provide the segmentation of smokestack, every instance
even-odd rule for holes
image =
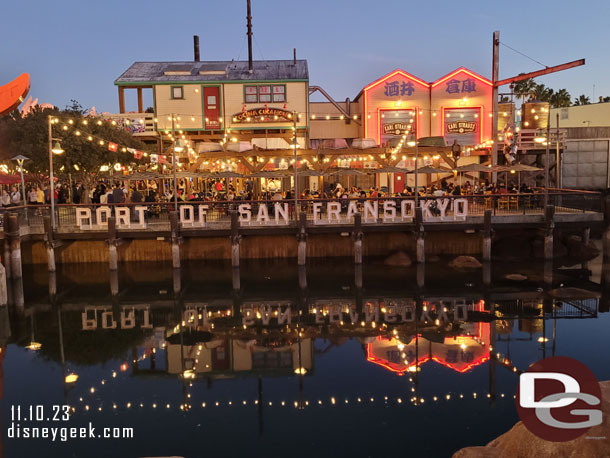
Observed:
[[[247,25],[248,47],[248,54],[249,72],[252,73],[253,71],[252,48],[252,27],[251,4],[251,0],[247,0]]]
[[[200,52],[199,41],[199,37],[198,35],[194,35],[193,37],[194,47],[194,60],[195,62],[199,62],[200,60]]]
[[[296,48],[293,48],[293,63],[296,67]]]

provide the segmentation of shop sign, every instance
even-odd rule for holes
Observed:
[[[287,110],[276,108],[261,107],[257,108],[246,110],[234,114],[232,118],[234,123],[247,123],[268,122],[291,121],[293,117],[293,113]]]
[[[408,133],[411,127],[411,123],[401,122],[395,122],[391,123],[386,123],[382,125],[383,135],[389,135],[400,136]]]
[[[450,122],[446,124],[446,129],[447,133],[454,133],[460,134],[477,132],[478,128],[477,123],[473,121],[456,121],[454,122]]]
[[[396,97],[411,96],[415,92],[415,88],[412,82],[408,81],[409,82],[392,81],[390,82],[386,81],[384,88],[384,95],[387,97]]]

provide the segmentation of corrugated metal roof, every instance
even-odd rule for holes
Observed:
[[[306,60],[297,60],[295,65],[294,60],[267,60],[263,61],[254,61],[252,74],[248,71],[248,61],[222,61],[190,62],[186,61],[174,62],[134,62],[120,77],[115,80],[115,84],[136,83],[171,82],[226,81],[243,81],[292,80],[308,80],[308,68]]]

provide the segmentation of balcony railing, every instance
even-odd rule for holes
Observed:
[[[124,128],[135,136],[156,136],[157,134],[155,127],[155,116],[151,113],[131,113],[111,114],[102,114],[101,117],[108,120],[115,121],[117,125]]]

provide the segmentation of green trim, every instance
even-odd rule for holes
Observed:
[[[173,100],[185,100],[184,86],[182,85],[172,85],[170,88],[170,99]],[[176,88],[180,88],[183,96],[178,98],[174,97],[174,89]]]
[[[216,80],[212,81],[194,80],[192,81],[188,80],[182,81],[178,80],[174,81],[153,81],[131,82],[121,82],[115,81],[113,85],[120,86],[135,86],[144,85],[148,86],[155,85],[176,85],[177,83],[186,84],[262,84],[285,83],[302,82],[309,83],[309,79],[285,79],[283,80]]]

